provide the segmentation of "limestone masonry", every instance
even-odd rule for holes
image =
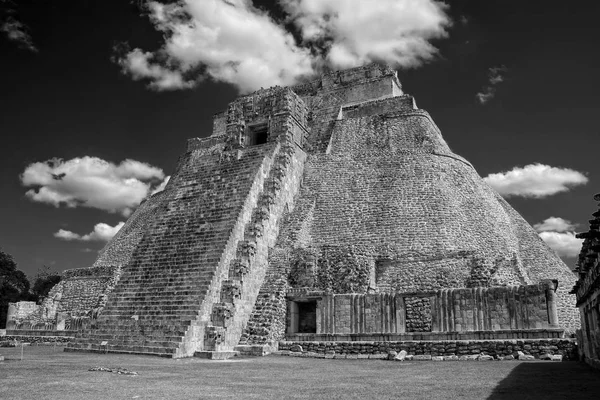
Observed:
[[[578,234],[577,237],[584,240],[578,261],[576,271],[579,277],[572,291],[576,296],[581,318],[582,327],[578,334],[579,350],[581,358],[594,367],[600,368],[600,209],[593,214],[593,219],[589,220],[590,228],[588,232]],[[600,202],[600,193],[593,198]]]
[[[13,309],[12,328],[35,329],[36,323],[79,332],[66,350],[144,353],[171,357],[204,356],[257,349],[264,345],[286,348],[290,342],[338,342],[342,349],[348,341],[390,342],[450,340],[555,340],[577,329],[579,322],[574,295],[568,293],[576,281],[573,273],[506,201],[485,183],[468,161],[451,151],[429,114],[418,108],[413,97],[404,93],[394,70],[374,65],[327,74],[315,81],[290,88],[274,87],[237,99],[214,118],[214,129],[210,137],[190,139],[165,190],[144,201],[117,235],[108,243],[92,268],[68,272],[38,311],[38,320],[19,319]]]

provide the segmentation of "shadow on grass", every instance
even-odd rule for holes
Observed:
[[[522,362],[514,368],[508,376],[499,383],[487,400],[495,400],[508,399],[512,400],[521,399],[567,399],[571,400],[600,398],[600,372],[592,369],[585,364],[573,361],[561,362]]]

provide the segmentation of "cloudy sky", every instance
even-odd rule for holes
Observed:
[[[0,192],[0,248],[14,255],[21,269],[31,275],[44,264],[58,270],[90,266],[105,243],[114,235],[143,198],[164,186],[188,138],[210,136],[211,117],[239,95],[264,87],[302,82],[326,68],[347,68],[378,60],[397,67],[405,91],[415,96],[418,105],[431,113],[453,150],[471,161],[477,169],[538,231],[572,268],[580,243],[573,233],[587,229],[587,221],[596,207],[591,197],[600,190],[598,98],[600,56],[596,50],[596,10],[573,3],[507,0],[459,0],[442,3],[432,0],[184,0],[167,2],[111,0],[0,0],[0,90],[2,146]]]

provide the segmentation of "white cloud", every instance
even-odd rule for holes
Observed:
[[[139,80],[148,78],[151,79],[150,87],[159,91],[166,90],[173,90],[189,88],[195,86],[195,82],[185,80],[181,72],[175,70],[171,70],[160,65],[152,62],[153,54],[148,52],[143,53],[140,49],[136,49],[128,53],[122,60],[118,61],[125,71],[130,73],[134,80]]]
[[[398,67],[414,67],[432,58],[438,52],[429,40],[445,37],[451,21],[445,12],[446,4],[432,0],[278,0],[304,41],[299,45],[285,26],[271,17],[266,11],[256,8],[250,0],[180,0],[170,4],[162,4],[155,1],[145,1],[145,6],[156,29],[164,33],[166,43],[156,52],[147,52],[136,48],[118,60],[124,71],[136,79],[148,79],[151,87],[157,90],[190,88],[206,77],[235,85],[243,93],[276,85],[291,85],[306,77],[314,75],[319,68],[325,65],[336,68],[356,66],[374,61],[382,61]]]
[[[548,232],[540,232],[539,235],[549,246],[557,252],[559,256],[564,257],[571,257],[569,258],[577,257],[580,252],[583,241],[583,239],[577,239],[574,232]]]
[[[115,227],[111,226],[105,223],[99,223],[94,226],[94,230],[88,234],[82,235],[69,231],[61,229],[54,234],[55,237],[63,240],[70,241],[98,241],[107,242],[114,237],[119,230],[124,226],[124,222],[119,222]]]
[[[279,0],[283,7],[300,31],[305,44],[314,47],[326,48],[323,56],[330,66],[337,68],[345,68],[358,66],[374,61],[384,62],[395,67],[415,67],[432,58],[438,51],[429,40],[446,37],[450,19],[445,11],[447,7],[444,3],[428,0]]]
[[[166,39],[164,46],[158,52],[150,53],[135,49],[119,62],[135,79],[147,78],[151,80],[151,88],[162,89],[192,87],[206,76],[211,76],[214,80],[230,83],[238,87],[242,93],[274,85],[287,85],[295,83],[298,77],[311,75],[314,71],[309,50],[297,46],[293,36],[277,23],[265,12],[255,8],[250,0],[181,0],[167,5],[152,1],[146,3],[151,19],[157,30],[164,32]]]
[[[10,7],[10,2],[3,1],[3,3],[8,3],[4,12],[7,16],[0,22],[0,32],[4,33],[8,39],[18,44],[19,47],[35,52],[39,51],[34,45],[31,37],[28,32],[28,28],[24,24],[10,14],[16,14],[16,11]]]
[[[551,217],[544,220],[544,221],[533,226],[538,232],[544,232],[549,231],[560,232],[573,231],[576,226],[569,221],[558,217]]]
[[[495,87],[490,86],[486,86],[482,91],[476,94],[476,97],[480,104],[485,104],[495,97],[496,91]]]
[[[167,176],[151,193],[150,195],[153,195],[164,190],[171,177],[172,176]]]
[[[496,67],[492,67],[488,69],[488,85],[484,86],[480,92],[475,95],[480,104],[485,104],[495,97],[496,93],[496,86],[504,81],[504,75],[507,71],[507,69],[504,65]]]
[[[567,191],[574,186],[586,184],[589,180],[583,173],[567,168],[559,168],[541,164],[532,164],[524,167],[515,167],[510,171],[488,175],[484,180],[504,197],[518,196],[522,197],[541,198]]]
[[[534,225],[534,227],[542,239],[553,249],[562,257],[568,257],[572,258],[578,256],[584,239],[577,239],[574,231],[575,225],[569,221],[558,217],[550,217],[540,223]]]
[[[54,233],[54,237],[67,241],[76,240],[80,239],[81,236],[73,232],[62,229],[60,229],[60,230]]]
[[[76,158],[66,161],[56,159],[30,164],[20,176],[22,184],[27,187],[34,187],[25,193],[31,200],[44,203],[51,204],[57,207],[62,204],[72,208],[80,206],[99,209],[113,213],[119,213],[128,216],[151,191],[158,181],[165,179],[162,169],[134,160],[126,160],[117,165],[98,158],[85,156],[81,158]]]

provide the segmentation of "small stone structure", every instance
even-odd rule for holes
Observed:
[[[379,338],[394,335],[456,335],[514,335],[554,338],[563,331],[572,332],[580,325],[572,294],[568,293],[576,278],[526,221],[479,176],[472,165],[450,149],[428,112],[418,108],[413,97],[404,93],[395,71],[385,66],[371,65],[327,74],[314,81],[288,88],[278,87],[261,90],[231,102],[225,111],[215,115],[212,136],[190,139],[165,190],[146,199],[102,252],[85,279],[84,272],[65,277],[56,290],[57,316],[63,311],[80,333],[66,350],[139,353],[175,357],[199,355],[210,358],[229,356],[235,350],[263,354],[291,334],[358,334]],[[319,292],[320,306],[293,296]]]
[[[120,277],[120,268],[97,266],[97,267],[66,270],[62,273],[61,281],[52,288],[39,306],[34,302],[26,302],[10,303],[7,318],[7,333],[13,335],[22,335],[29,334],[33,335],[46,336],[51,332],[58,336],[74,336],[75,332],[88,326],[92,320],[96,318],[103,307],[110,292]]]
[[[600,368],[600,209],[592,214],[594,218],[589,221],[590,227],[588,232],[578,234],[576,237],[584,239],[581,251],[579,255],[576,271],[579,277],[572,291],[576,296],[581,318],[581,329],[578,333],[580,357],[593,367]],[[593,199],[600,202],[600,194],[596,194]]]

